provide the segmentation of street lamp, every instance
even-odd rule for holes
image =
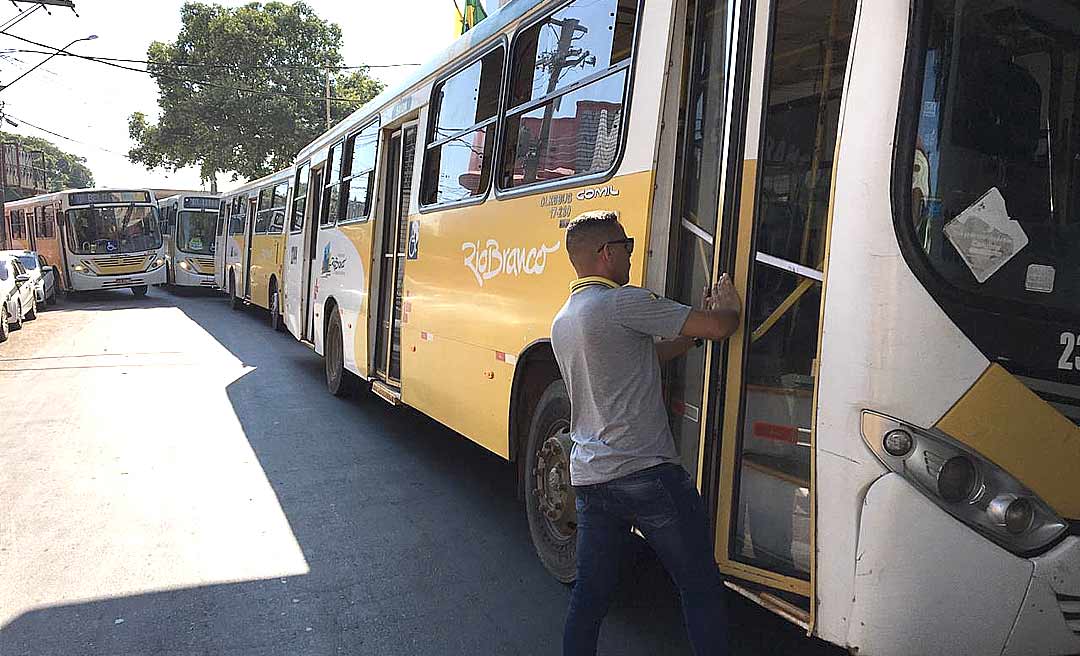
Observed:
[[[0,91],[4,91],[18,81],[49,61],[54,57],[62,53],[70,54],[66,50],[76,43],[83,41],[89,41],[97,39],[97,35],[91,35],[77,39],[58,49],[48,57],[29,69],[9,83],[5,85],[0,86]]]

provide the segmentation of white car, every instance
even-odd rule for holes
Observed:
[[[49,265],[44,256],[34,251],[5,251],[7,255],[12,255],[19,259],[26,271],[31,277],[31,282],[34,286],[35,297],[38,305],[55,305],[58,286],[57,281],[57,273],[54,267]]]
[[[5,341],[10,330],[17,330],[21,328],[24,320],[32,320],[36,318],[36,298],[30,276],[17,257],[7,254],[0,254],[0,304],[0,342]]]

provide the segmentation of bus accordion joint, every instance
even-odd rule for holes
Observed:
[[[885,467],[902,476],[949,514],[973,528],[997,544],[1020,556],[1029,556],[1044,552],[1066,534],[1069,526],[1045,502],[1012,475],[990,460],[937,429],[923,429],[883,414],[863,409],[861,421],[861,437]]]

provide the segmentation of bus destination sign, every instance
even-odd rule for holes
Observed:
[[[151,203],[149,191],[108,191],[75,192],[70,194],[69,199],[69,205],[73,206],[78,205],[82,205],[116,203]]]
[[[217,198],[207,197],[184,197],[184,209],[200,209],[217,210],[219,207],[219,201]]]

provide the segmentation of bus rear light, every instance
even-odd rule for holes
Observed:
[[[948,513],[1015,554],[1026,556],[1045,551],[1067,532],[1068,526],[1049,506],[1013,476],[991,461],[937,429],[926,430],[869,410],[863,410],[861,426],[862,438],[885,467],[901,475]]]

